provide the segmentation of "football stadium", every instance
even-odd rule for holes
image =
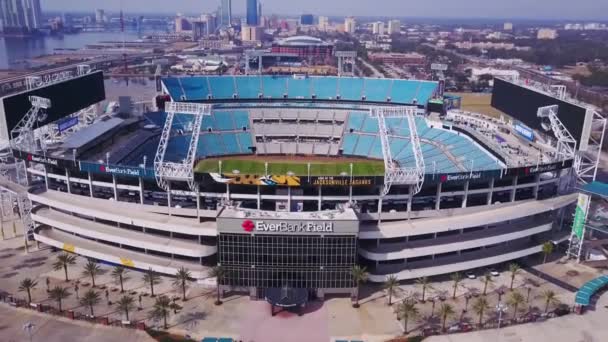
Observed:
[[[576,202],[575,183],[595,176],[594,141],[601,143],[594,110],[549,90],[518,80],[496,80],[491,105],[506,114],[500,118],[460,110],[454,97],[443,95],[440,82],[392,79],[292,76],[203,76],[158,78],[158,95],[142,114],[107,114],[87,119],[76,113],[105,99],[102,73],[87,71],[73,78],[1,98],[2,134],[10,139],[13,155],[26,163],[30,207],[26,212],[30,237],[39,244],[113,264],[172,275],[185,266],[200,283],[217,281],[209,277],[212,268],[219,265],[227,272],[218,282],[223,290],[249,293],[252,298],[264,298],[266,291],[288,287],[306,290],[314,297],[337,293],[351,294],[355,289],[352,273],[355,264],[366,268],[371,282],[382,282],[392,275],[402,280],[485,268],[540,253],[543,242],[559,243],[568,240],[568,210]]]

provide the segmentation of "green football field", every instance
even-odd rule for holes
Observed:
[[[350,164],[353,163],[353,176],[384,176],[384,165],[382,161],[350,161],[339,160],[335,162],[327,162],[298,160],[288,161],[272,161],[268,162],[268,171],[265,170],[265,161],[249,160],[227,159],[229,160],[222,160],[221,171],[222,174],[233,173],[236,169],[240,174],[263,175],[267,174],[282,175],[288,175],[290,172],[298,176],[304,176],[308,175],[308,163],[310,163],[310,176],[339,176],[342,174],[350,175]],[[202,173],[220,173],[220,168],[218,159],[200,161],[195,168],[195,172]]]

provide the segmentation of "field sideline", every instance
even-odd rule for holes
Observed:
[[[350,175],[350,166],[351,162],[353,166],[353,176],[384,176],[384,162],[375,160],[365,161],[356,160],[350,161],[341,159],[332,161],[322,161],[314,160],[308,161],[304,159],[279,161],[268,161],[268,171],[265,170],[265,162],[259,160],[233,159],[213,159],[200,161],[195,167],[195,172],[200,173],[220,173],[219,161],[222,161],[221,173],[225,174],[232,173],[237,169],[239,174],[262,175],[269,174],[276,175],[288,175],[290,172],[298,176],[308,176],[308,163],[310,163],[310,176],[331,176]]]

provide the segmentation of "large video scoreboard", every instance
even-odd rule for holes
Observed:
[[[46,110],[46,117],[38,119],[37,127],[43,126],[54,122],[62,118],[102,101],[106,98],[102,71],[98,71],[32,90],[6,96],[0,99],[0,139],[9,139],[11,131],[31,108],[31,104],[29,100],[29,96],[37,96],[50,99],[52,107]]]

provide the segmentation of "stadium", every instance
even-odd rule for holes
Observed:
[[[354,292],[353,265],[365,266],[371,282],[382,282],[392,275],[401,280],[475,270],[537,254],[547,240],[557,243],[568,240],[569,229],[562,229],[566,211],[577,200],[571,189],[576,180],[594,176],[593,141],[601,141],[594,110],[518,80],[495,80],[493,106],[510,115],[499,118],[459,110],[442,91],[439,82],[389,79],[292,76],[214,76],[170,77],[158,79],[158,93],[151,110],[135,115],[103,115],[87,121],[74,113],[105,99],[102,72],[87,72],[68,80],[2,98],[3,133],[10,138],[14,156],[24,161],[27,170],[30,236],[39,244],[113,264],[172,275],[185,266],[200,283],[216,282],[210,278],[211,269],[220,264],[227,274],[218,281],[224,291],[240,291],[262,299],[266,290],[288,287],[306,290],[313,296]],[[83,96],[65,97],[70,88]]]

